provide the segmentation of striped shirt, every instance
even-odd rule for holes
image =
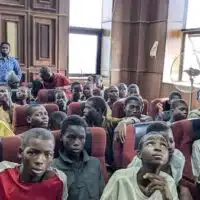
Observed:
[[[0,55],[0,82],[3,83],[7,82],[8,76],[10,73],[10,72],[14,71],[15,73],[19,78],[21,81],[22,74],[20,66],[18,62],[15,58],[10,56],[6,57],[3,57]]]

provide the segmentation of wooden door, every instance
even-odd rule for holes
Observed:
[[[37,77],[39,70],[42,66],[51,66],[54,71],[58,71],[62,73],[67,73],[68,58],[67,54],[68,38],[68,24],[69,19],[68,16],[68,11],[69,7],[68,0],[0,0],[0,41],[8,41],[11,45],[11,55],[16,56],[19,60],[23,73],[23,81],[29,81]],[[60,41],[66,41],[64,42],[58,42]]]

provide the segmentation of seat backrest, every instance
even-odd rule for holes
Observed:
[[[27,113],[28,105],[23,105],[21,106],[15,106],[13,112],[13,124],[14,132],[16,135],[24,132],[28,130],[29,128],[29,123],[28,125],[26,118],[27,120]],[[52,112],[59,111],[59,109],[57,105],[55,104],[43,104],[47,110],[49,117]]]
[[[86,102],[73,102],[69,104],[68,109],[68,113],[67,111],[68,116],[73,115],[77,115],[82,116],[83,115],[83,111],[85,103]]]
[[[157,104],[160,103],[164,105],[166,102],[167,100],[168,102],[168,98],[158,98],[153,100],[152,100],[150,104],[149,113],[150,117],[151,116],[154,120],[155,118],[158,113],[158,111]]]
[[[102,170],[103,175],[106,181],[108,180],[108,176],[107,174],[105,158],[106,140],[106,133],[104,129],[96,127],[91,127],[93,128],[89,128],[89,132],[86,139],[86,149],[90,152],[88,152],[91,156],[95,157],[100,160],[101,164]],[[12,137],[8,137],[0,138],[0,162],[5,160],[13,162],[20,163],[20,159],[18,157],[18,152],[21,142],[21,138],[23,135],[22,133],[21,135],[17,135]],[[60,145],[60,131],[53,131],[53,133],[55,137],[56,142],[55,153],[55,157],[58,156],[58,153]]]
[[[200,119],[192,119],[190,120],[183,120],[172,124],[172,129],[177,150],[178,149],[182,152],[185,157],[185,165],[183,173],[183,178],[181,182],[181,183],[189,188],[194,199],[198,200],[199,199],[198,194],[198,192],[194,183],[194,179],[192,171],[191,159],[192,149],[192,145],[195,139],[200,139]]]
[[[117,118],[121,118],[125,117],[124,107],[124,103],[126,99],[126,98],[122,99],[121,99],[117,101],[113,104],[112,115],[112,116]],[[143,100],[144,106],[143,113],[141,114],[148,115],[149,104],[148,100],[144,99]]]
[[[114,151],[114,162],[117,169],[124,168],[126,168],[133,158],[137,153],[136,151],[137,149],[138,144],[142,136],[143,136],[146,134],[146,130],[148,126],[155,122],[146,122],[144,123],[140,123],[133,125],[132,124],[127,126],[127,132],[126,136],[125,141],[122,145],[122,143],[118,141],[114,141],[113,143]]]
[[[40,89],[37,96],[37,102],[41,104],[50,103],[54,103],[55,101],[55,89]],[[64,90],[68,99],[71,99],[72,96],[70,91],[68,87],[68,89],[66,88],[62,88],[62,90]]]
[[[55,100],[55,94],[54,96],[55,90],[53,89],[43,89],[39,90],[39,91],[37,95],[37,99],[38,103],[42,104],[47,103],[53,103]]]

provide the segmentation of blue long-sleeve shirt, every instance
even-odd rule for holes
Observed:
[[[4,57],[3,58],[0,54],[0,82],[4,83],[7,82],[7,77],[8,79],[9,72],[14,71],[15,73],[19,78],[21,81],[22,74],[20,66],[18,62],[15,58],[10,56]]]

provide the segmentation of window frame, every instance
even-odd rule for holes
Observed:
[[[189,36],[193,37],[191,36],[195,37],[195,35],[199,34],[199,38],[200,36],[200,28],[192,28],[190,29],[183,29],[181,30],[183,35],[182,36],[181,52],[179,52],[183,55],[180,61],[179,73],[179,77],[178,81],[182,81],[183,75],[183,66],[184,68],[183,64],[185,53],[186,47],[185,49],[185,44],[187,35],[191,35]]]
[[[101,71],[101,53],[102,43],[103,29],[88,28],[76,27],[69,27],[69,34],[73,34],[88,35],[93,35],[97,36],[97,50],[96,65],[96,69],[94,74],[96,74],[100,75]],[[69,68],[68,69],[68,73],[70,77],[78,77],[80,76],[85,77],[90,75],[92,74],[85,74],[76,73],[78,74],[72,73],[74,74],[70,73]],[[70,49],[69,50],[70,52]]]

